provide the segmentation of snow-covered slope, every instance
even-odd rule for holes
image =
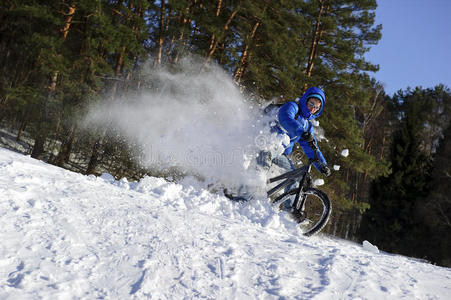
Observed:
[[[198,298],[223,299],[447,299],[451,293],[451,269],[439,267],[402,256],[380,253],[372,248],[323,236],[308,238],[301,236],[294,225],[284,216],[276,213],[264,199],[245,205],[233,203],[222,197],[188,184],[174,184],[155,178],[145,178],[137,183],[118,181],[107,175],[98,177],[76,174],[0,148],[0,299],[49,299],[96,298],[123,299],[137,298],[167,299]]]

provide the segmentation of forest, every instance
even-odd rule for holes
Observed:
[[[433,87],[405,87],[392,96],[386,95],[383,85],[371,76],[380,67],[366,60],[365,53],[381,39],[382,24],[375,24],[376,0],[115,0],[0,0],[0,126],[13,133],[16,141],[30,142],[24,153],[52,164],[85,174],[99,174],[105,170],[118,178],[137,180],[147,175],[168,177],[172,174],[141,166],[129,146],[112,129],[102,128],[88,132],[81,129],[77,121],[91,104],[104,99],[112,102],[124,95],[157,89],[158,85],[143,74],[144,67],[153,69],[166,68],[175,73],[180,72],[179,64],[185,57],[195,57],[199,64],[198,73],[205,72],[212,64],[221,67],[251,101],[276,99],[282,103],[300,97],[309,86],[321,86],[327,97],[327,107],[321,118],[321,125],[328,138],[318,144],[326,158],[333,158],[342,168],[328,179],[323,189],[333,201],[333,214],[325,230],[328,234],[356,241],[366,239],[387,251],[423,258],[438,264],[451,266],[451,240],[444,238],[451,233],[451,163],[450,88],[439,83]],[[347,148],[352,155],[347,159],[336,154]],[[298,148],[293,155],[293,159],[304,159]]]

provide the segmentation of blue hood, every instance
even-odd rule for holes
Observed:
[[[300,112],[302,116],[303,117],[309,120],[314,119],[320,116],[322,113],[324,109],[325,103],[325,95],[323,91],[319,88],[315,87],[309,87],[303,95],[299,101]],[[321,106],[320,110],[316,113],[312,115],[309,111],[306,103],[308,98],[311,98],[309,97],[314,97],[319,99],[321,102]]]

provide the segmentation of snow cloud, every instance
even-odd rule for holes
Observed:
[[[98,126],[109,126],[120,132],[130,143],[139,145],[143,152],[142,165],[149,167],[165,168],[176,166],[192,171],[208,179],[235,186],[242,183],[249,183],[254,179],[246,170],[252,158],[262,146],[261,140],[266,138],[261,126],[260,111],[248,103],[228,74],[218,67],[212,67],[199,74],[199,65],[190,60],[185,60],[181,65],[181,71],[174,73],[167,70],[149,71],[143,75],[147,84],[153,84],[153,89],[138,96],[125,96],[113,102],[105,101],[92,107],[85,121],[86,124]]]

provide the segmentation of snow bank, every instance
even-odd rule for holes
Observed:
[[[99,177],[76,174],[0,148],[0,299],[100,299],[180,299],[184,298],[241,299],[446,299],[451,291],[451,269],[439,267],[406,257],[368,251],[369,247],[322,236],[307,238],[300,235],[295,225],[282,213],[277,213],[264,198],[245,204],[237,204],[197,186],[195,181],[179,184],[168,182],[160,178],[147,177],[138,182],[115,180],[111,175],[105,174]]]

